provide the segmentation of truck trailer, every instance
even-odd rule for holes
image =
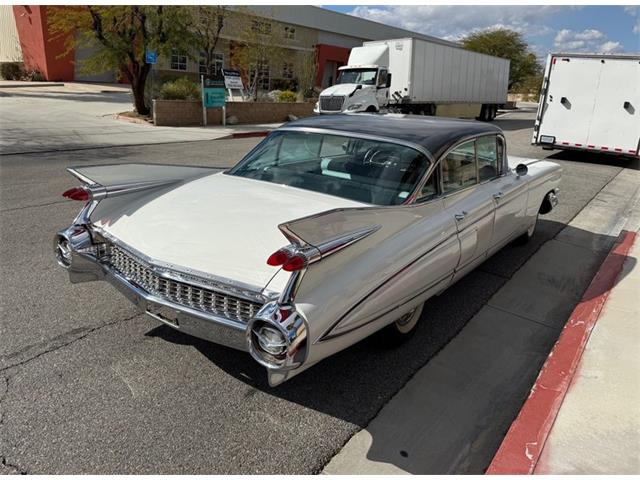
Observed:
[[[352,48],[347,66],[340,67],[337,84],[327,88],[321,92],[315,111],[320,114],[347,112],[375,112],[385,109],[395,112],[434,115],[470,117],[488,121],[495,118],[498,108],[506,102],[509,76],[509,60],[469,51],[448,42],[429,41],[412,38],[364,42],[362,47]]]
[[[546,149],[560,149],[579,150],[633,157],[640,156],[640,56],[580,54],[558,54],[549,54],[546,64],[532,142]]]

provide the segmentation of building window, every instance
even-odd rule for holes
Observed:
[[[285,26],[284,29],[284,38],[287,39],[295,39],[295,34],[296,32],[295,27],[287,26]]]
[[[282,78],[290,80],[294,78],[294,64],[285,62],[284,64],[283,62],[283,69]]]
[[[224,55],[221,53],[215,53],[214,51],[212,60],[213,66],[213,75],[217,75],[221,73],[223,68],[224,60]],[[199,69],[199,74],[208,74],[206,67],[206,57],[205,52],[200,52]]]
[[[270,87],[270,70],[269,65],[267,61],[262,61],[257,63],[258,85],[257,84],[258,90],[263,90],[268,91]],[[256,67],[257,66],[253,65],[250,70],[250,76],[252,82],[255,77],[256,73]]]
[[[187,55],[182,52],[180,52],[174,49],[171,54],[171,60],[170,69],[175,70],[187,71]]]
[[[252,30],[257,33],[267,35],[271,33],[271,29],[272,29],[271,23],[265,21],[257,20],[253,20],[252,23]]]

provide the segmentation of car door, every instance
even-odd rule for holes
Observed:
[[[521,233],[527,220],[526,215],[527,193],[527,182],[520,178],[513,172],[508,169],[506,160],[504,139],[500,136],[488,135],[476,139],[476,147],[478,162],[479,182],[490,190],[495,206],[495,210],[493,230],[488,255],[492,254],[514,238],[517,234]]]
[[[460,259],[454,277],[454,281],[483,261],[491,244],[495,207],[491,189],[485,184],[478,183],[478,172],[476,154],[476,143],[474,139],[462,143],[450,150],[440,162],[440,172],[442,180],[442,190],[444,198],[444,208],[455,219],[460,246]]]

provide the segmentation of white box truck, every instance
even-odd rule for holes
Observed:
[[[640,56],[597,55],[583,54],[550,54],[547,59],[532,143],[547,149],[571,149],[638,157],[640,148]]]
[[[347,112],[375,112],[387,108],[392,111],[430,115],[477,117],[482,120],[493,120],[500,105],[506,103],[509,73],[509,60],[469,51],[446,42],[429,41],[411,38],[364,42],[362,47],[352,48],[347,66],[340,67],[337,84],[327,88],[321,92],[315,112],[320,114]]]

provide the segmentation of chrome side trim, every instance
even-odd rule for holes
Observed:
[[[444,281],[448,278],[453,277],[453,272],[446,275],[433,282],[408,298],[388,308],[381,313],[363,323],[357,325],[341,332],[332,334],[331,332],[337,325],[335,325],[326,333],[319,338],[316,343],[331,340],[339,337],[370,324],[387,315],[397,309],[401,308],[440,283]]]
[[[136,182],[105,187],[101,185],[97,184],[88,187],[92,199],[99,200],[116,197],[123,195],[151,189],[180,183],[183,180],[165,180],[161,181],[156,181]]]
[[[426,252],[419,256],[409,263],[405,265],[381,283],[372,289],[361,298],[351,307],[336,321],[320,335],[314,343],[318,343],[326,340],[330,338],[335,338],[343,333],[332,335],[331,333],[342,321],[358,307],[381,288],[390,282],[395,281],[399,275],[419,261],[427,255],[453,238],[458,238],[458,231],[454,231],[451,235],[439,242]],[[431,288],[431,284],[427,289]]]
[[[320,252],[322,259],[345,248],[377,231],[381,228],[381,225],[373,225],[371,226],[356,230],[327,240],[315,246]]]

